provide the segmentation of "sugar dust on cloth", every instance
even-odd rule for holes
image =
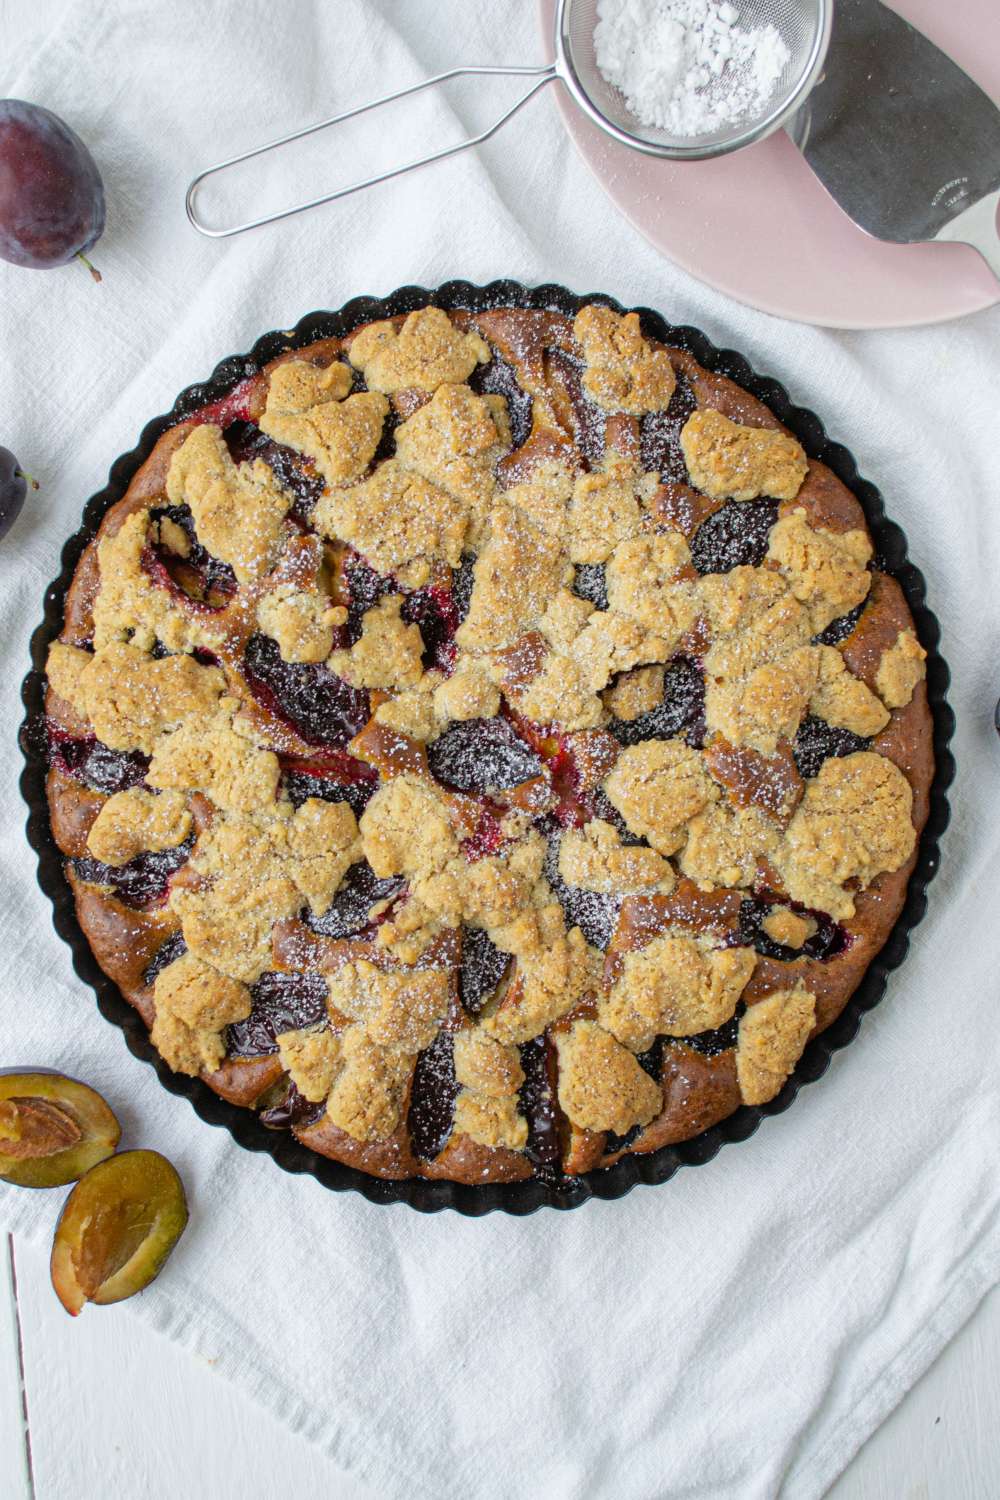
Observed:
[[[741,26],[739,9],[724,0],[599,0],[594,38],[597,64],[604,78],[621,90],[631,111],[643,125],[663,129],[678,137],[696,137],[758,117],[772,96],[791,54],[775,26]]]

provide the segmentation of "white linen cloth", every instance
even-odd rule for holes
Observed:
[[[996,793],[1000,754],[990,717],[998,688],[997,394],[1000,309],[943,328],[850,334],[822,332],[753,313],[698,284],[650,249],[608,203],[564,136],[551,98],[533,102],[488,148],[275,228],[220,243],[198,238],[183,217],[183,187],[197,167],[458,60],[530,60],[543,56],[529,0],[417,0],[413,3],[131,2],[70,6],[53,30],[41,5],[34,34],[0,61],[0,93],[43,101],[77,126],[103,167],[109,198],[108,233],[92,254],[105,279],[98,289],[78,267],[40,274],[0,264],[0,438],[43,483],[0,550],[2,885],[0,900],[0,1063],[60,1067],[101,1088],[124,1120],[126,1145],[153,1145],[174,1159],[190,1192],[191,1224],[159,1282],[117,1316],[138,1316],[196,1350],[383,1495],[716,1500],[819,1496],[1000,1276],[997,925],[986,905],[1000,875]],[[14,738],[28,641],[63,542],[114,460],[180,389],[269,328],[290,326],[305,312],[415,280],[431,286],[451,277],[552,280],[654,307],[740,349],[818,411],[884,493],[926,575],[953,672],[959,770],[942,867],[908,959],[857,1040],[788,1112],[702,1169],[571,1213],[473,1220],[373,1207],[243,1151],[165,1090],[101,1017],[53,929],[24,833]],[[377,127],[383,148],[414,154],[480,118],[466,95],[422,100],[413,123]],[[0,1221],[47,1241],[62,1197],[0,1187]],[[316,154],[320,184],[358,173],[356,151],[326,140]]]

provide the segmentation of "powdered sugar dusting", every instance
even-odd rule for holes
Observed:
[[[738,8],[724,0],[599,0],[594,38],[597,63],[604,78],[622,91],[632,112],[643,125],[660,128],[682,138],[703,135],[759,116],[772,96],[791,53],[774,25],[742,27]]]

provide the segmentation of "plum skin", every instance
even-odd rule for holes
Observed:
[[[65,1310],[75,1317],[87,1302],[107,1306],[144,1290],[157,1276],[188,1223],[188,1210],[183,1185],[175,1167],[160,1154],[150,1150],[131,1150],[111,1156],[91,1169],[75,1186],[66,1201],[54,1234],[50,1265],[52,1285]]]
[[[118,1144],[121,1132],[118,1120],[102,1096],[88,1086],[59,1073],[36,1071],[7,1071],[0,1078],[0,1108],[12,1109],[16,1121],[19,1108],[38,1106],[53,1113],[55,1125],[77,1132],[76,1137],[61,1145],[57,1135],[53,1136],[52,1149],[21,1155],[4,1150],[6,1121],[0,1119],[0,1179],[18,1186],[42,1189],[66,1185],[81,1177],[97,1164],[112,1155]]]
[[[19,99],[0,100],[0,257],[16,265],[34,269],[46,269],[65,264],[94,245],[104,231],[106,212],[102,178],[90,151],[74,131],[49,109]]]
[[[21,469],[13,453],[0,445],[0,539],[4,536],[13,524],[22,509],[29,482],[27,477]]]

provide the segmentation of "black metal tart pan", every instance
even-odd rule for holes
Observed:
[[[135,448],[114,461],[106,486],[85,504],[82,527],[63,546],[60,574],[44,592],[44,618],[31,639],[32,666],[21,688],[26,714],[19,736],[26,763],[19,784],[29,808],[27,836],[38,857],[38,882],[52,904],[55,930],[70,945],[77,974],[95,993],[101,1014],[122,1031],[131,1053],[154,1066],[164,1087],[188,1098],[202,1120],[227,1129],[242,1148],[266,1152],[287,1172],[310,1173],[333,1191],[356,1190],[373,1203],[405,1203],[424,1213],[449,1208],[474,1217],[496,1210],[523,1216],[543,1206],[569,1210],[592,1198],[616,1199],[639,1183],[662,1184],[681,1167],[707,1164],[724,1144],[748,1139],[765,1117],[786,1111],[803,1085],[820,1079],[835,1052],[854,1040],[863,1016],[884,998],[888,976],[906,957],[910,933],[926,912],[928,886],[939,866],[939,839],[950,817],[946,792],[955,772],[949,746],[955,719],[946,699],[950,671],[938,650],[939,624],[925,602],[925,578],[908,559],[906,538],[899,526],[887,518],[879,490],[859,476],[854,458],[844,446],[829,439],[818,416],[794,404],[780,382],[755,372],[739,352],[717,348],[698,328],[671,325],[651,309],[637,308],[646,334],[690,352],[707,370],[726,376],[763,402],[798,438],[810,456],[827,464],[859,500],[871,529],[879,566],[897,579],[910,606],[927,659],[928,696],[933,717],[936,769],[930,792],[930,808],[904,907],[893,929],[839,1018],[809,1045],[781,1094],[763,1107],[746,1106],[691,1140],[644,1155],[626,1155],[611,1167],[552,1183],[538,1180],[476,1186],[441,1180],[384,1181],[310,1151],[289,1132],[269,1130],[251,1110],[223,1101],[199,1080],[171,1072],[152,1046],[144,1022],[98,965],[77,920],[60,853],[52,837],[45,788],[47,764],[40,726],[44,712],[44,667],[49,645],[61,631],[65,596],[81,553],[164,431],[208,403],[218,400],[282,352],[327,337],[345,335],[360,324],[435,304],[447,309],[481,310],[506,306],[549,309],[573,316],[587,303],[601,302],[621,312],[622,306],[602,293],[578,296],[553,283],[531,288],[503,279],[482,287],[453,280],[434,290],[408,285],[383,298],[359,296],[337,311],[316,311],[302,318],[293,330],[263,334],[248,353],[223,359],[207,380],[182,390],[170,412],[147,423]]]

